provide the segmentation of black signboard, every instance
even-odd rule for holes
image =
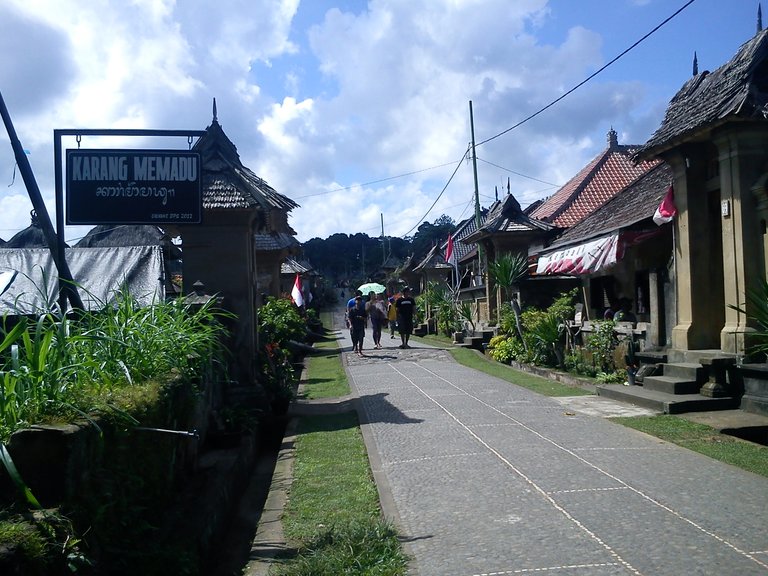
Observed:
[[[201,171],[200,155],[196,152],[176,150],[125,150],[73,149],[66,152],[66,206],[67,224],[189,224],[200,223],[202,214]]]

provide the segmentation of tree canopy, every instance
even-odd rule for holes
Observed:
[[[314,238],[302,244],[304,256],[309,260],[313,267],[325,276],[338,279],[354,277],[359,278],[367,278],[374,272],[379,269],[385,260],[392,258],[401,261],[411,255],[417,261],[424,257],[435,244],[444,242],[455,225],[450,217],[443,215],[432,223],[423,222],[412,237],[371,237],[363,233],[351,235],[340,233],[334,234],[325,239]]]

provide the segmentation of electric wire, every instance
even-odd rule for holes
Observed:
[[[352,189],[380,183],[413,175],[427,171],[447,166],[453,164],[453,162],[446,163],[410,172],[389,177],[381,179],[348,186],[301,196],[294,197],[297,200],[318,196]]]
[[[548,104],[509,128],[475,144],[475,148],[492,141],[508,133],[538,116],[574,92],[620,59],[647,39],[697,0],[688,0],[685,4],[619,54],[593,73],[573,87]],[[452,180],[460,164],[456,169],[431,206],[421,220],[425,219],[445,191]],[[417,224],[408,231],[404,236],[406,236],[421,224]],[[539,180],[539,182],[552,186],[557,186],[557,185]],[[470,148],[468,146],[465,157]],[[498,166],[496,167],[506,170],[505,168]],[[519,176],[526,176],[520,173]],[[510,172],[517,173],[510,170]]]
[[[579,83],[542,108],[517,123],[509,128],[476,144],[476,148],[504,135],[533,119],[565,98],[595,77],[617,61],[640,44],[692,4],[696,0],[689,0],[685,4],[638,40],[596,71]]]
[[[470,148],[469,145],[462,155],[450,177],[432,204],[416,225],[415,225],[402,236],[403,238],[407,236],[417,228],[420,224],[424,222],[426,217],[431,211],[442,196],[445,191],[448,187],[458,171],[462,164],[465,160],[467,152],[468,152]]]
[[[563,185],[549,182],[533,177],[499,165],[489,161],[483,159],[478,156],[477,160],[485,163],[500,169],[511,173],[524,178],[539,182],[546,185],[555,187],[559,188]]]

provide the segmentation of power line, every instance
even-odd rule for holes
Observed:
[[[422,223],[424,222],[426,217],[431,211],[442,196],[445,191],[455,176],[465,159],[466,155],[469,150],[469,146],[462,155],[450,177],[430,207],[427,211],[421,218],[418,223],[409,230],[401,236],[403,237],[407,236]]]
[[[454,164],[451,162],[438,165],[410,172],[372,181],[348,186],[331,190],[295,197],[296,200],[318,196],[348,190],[359,187],[367,186],[380,183],[413,175]]]
[[[582,81],[545,106],[540,109],[509,128],[476,144],[477,147],[487,143],[521,126],[550,108],[565,98],[595,77],[643,42],[694,2],[696,0],[688,0],[685,4],[630,46]],[[468,147],[464,155],[446,184],[427,212],[422,218],[422,223],[445,191],[457,172],[469,149]],[[557,186],[557,185],[533,178],[532,179],[551,186]],[[406,236],[411,232],[418,227],[418,223],[406,233],[402,236]],[[486,161],[483,161],[502,169],[506,169]],[[509,171],[524,177],[529,177],[510,170]]]
[[[563,185],[558,184],[554,184],[516,171],[496,164],[478,157],[477,159],[480,161],[500,169],[511,173],[524,178],[532,180],[551,186],[559,188]]]
[[[689,0],[684,5],[642,37],[607,63],[585,79],[539,110],[520,121],[516,124],[509,128],[476,144],[477,147],[489,142],[519,127],[542,113],[569,95],[592,79],[632,50],[675,17],[694,2],[696,0]]]

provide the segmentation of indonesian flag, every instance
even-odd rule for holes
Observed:
[[[674,194],[673,187],[670,186],[658,208],[657,208],[653,217],[653,221],[660,226],[663,224],[671,222],[677,213],[677,210],[674,201]]]
[[[300,307],[304,305],[304,300],[301,289],[301,283],[300,278],[297,272],[295,279],[294,285],[291,292],[291,296],[296,306]]]
[[[449,234],[448,239],[445,258],[448,263],[455,267],[457,266],[457,261],[456,254],[454,250],[453,240],[452,235]]]

